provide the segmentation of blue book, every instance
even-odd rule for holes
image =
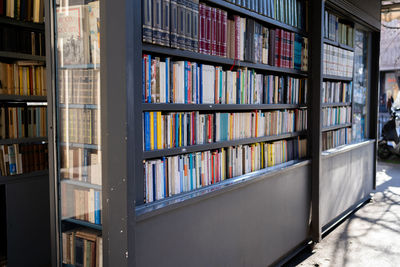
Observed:
[[[146,59],[142,58],[142,103],[145,103],[145,90],[146,86],[144,85],[146,85],[145,64],[145,60]]]
[[[9,145],[8,148],[9,166],[9,171],[10,175],[14,175],[17,174],[16,169],[16,158],[15,151],[13,145]]]
[[[147,151],[151,150],[150,143],[150,113],[148,112],[144,112],[144,126],[145,134],[144,138],[145,142],[145,150]]]
[[[220,116],[221,123],[220,126],[221,127],[220,130],[221,135],[220,137],[221,141],[225,141],[228,140],[228,120],[229,114],[227,113],[221,113]]]
[[[184,100],[185,98],[184,103],[187,104],[188,102],[188,69],[189,71],[188,62],[186,61],[184,61]]]
[[[170,64],[170,58],[167,58],[165,59],[166,71],[165,77],[166,81],[166,87],[165,94],[166,92],[165,99],[166,103],[167,103],[171,102],[169,100],[169,92],[170,78],[169,74]]]
[[[100,192],[98,191],[94,191],[94,201],[95,209],[94,214],[95,220],[95,224],[101,224],[101,204],[100,206],[101,201],[100,196]]]
[[[202,76],[203,72],[203,64],[200,64],[200,71],[199,75],[200,77],[199,81],[200,79],[199,92],[199,103],[202,104],[203,102],[203,74]]]
[[[147,83],[148,81],[148,103],[151,103],[151,55],[148,55],[148,71],[149,75],[148,79]]]
[[[193,180],[192,174],[193,162],[192,154],[189,154],[189,172],[190,186],[190,190],[193,190],[194,189]]]

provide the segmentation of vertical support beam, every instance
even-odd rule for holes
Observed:
[[[110,1],[100,0],[101,64],[101,129],[102,171],[103,194],[102,198],[103,208],[102,212],[103,226],[103,256],[104,266],[134,266],[134,247],[132,243],[135,239],[133,227],[128,227],[129,223],[134,222],[132,207],[134,198],[131,177],[128,177],[128,137],[127,132],[128,122],[127,109],[128,99],[127,94],[128,90],[133,90],[130,77],[133,73],[132,41],[134,37],[132,13],[138,1],[118,0]]]
[[[50,219],[51,265],[56,267],[61,265],[59,260],[60,256],[60,248],[59,237],[60,233],[59,224],[59,192],[57,180],[58,159],[57,155],[56,138],[58,115],[57,113],[56,102],[57,97],[55,87],[56,89],[56,61],[56,49],[54,39],[54,5],[53,7],[54,1],[44,1],[45,13],[45,21],[46,65],[46,79],[47,97],[48,107],[47,105],[48,127],[48,141],[49,173]]]
[[[311,14],[311,23],[310,32],[312,32],[310,49],[311,53],[311,76],[310,74],[312,93],[310,113],[311,123],[311,151],[312,163],[311,167],[312,183],[312,196],[311,198],[312,204],[311,235],[314,242],[319,242],[321,238],[320,211],[319,199],[320,191],[320,180],[321,170],[320,166],[321,160],[321,115],[321,98],[320,94],[321,90],[323,69],[323,40],[324,4],[323,0],[312,1],[310,16]]]
[[[372,139],[378,140],[379,135],[378,132],[379,101],[380,92],[379,91],[379,55],[378,51],[380,51],[380,32],[374,31],[371,34],[371,40],[370,44],[369,54],[371,58],[369,67],[370,69],[370,84],[369,89],[370,93],[369,126],[369,138]],[[373,184],[373,189],[376,189],[376,183],[377,145],[377,140],[375,145],[374,158],[373,172],[374,177]]]

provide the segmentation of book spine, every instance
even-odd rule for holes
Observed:
[[[168,46],[170,46],[170,0],[162,0],[162,17],[161,15],[162,21],[162,34],[161,36],[163,45]]]
[[[143,15],[143,42],[153,43],[152,42],[153,29],[152,26],[152,0],[144,0]],[[1,14],[1,10],[0,12]]]
[[[192,7],[193,7],[192,26],[192,48],[194,52],[199,52],[199,1],[197,0],[193,0]]]
[[[171,47],[175,48],[179,48],[178,43],[178,7],[177,0],[170,0],[170,43]]]
[[[221,55],[223,57],[227,57],[227,29],[228,25],[227,20],[227,13],[226,11],[222,11],[222,35],[221,46],[222,44]]]

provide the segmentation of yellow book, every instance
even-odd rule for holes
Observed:
[[[25,68],[25,72],[26,76],[25,76],[27,88],[27,95],[31,95],[30,91],[31,87],[30,89],[30,84],[29,80],[30,82],[29,72],[28,68]]]
[[[179,117],[179,147],[183,146],[182,145],[182,126],[183,128],[182,121],[182,115],[180,112]]]
[[[159,110],[157,113],[157,149],[161,149],[163,148],[162,139],[162,120],[161,113]]]
[[[154,147],[154,112],[150,112],[150,149],[152,150],[156,149]]]
[[[260,161],[260,166],[262,170],[264,167],[264,145],[262,142],[260,146],[261,154],[260,152],[261,156]]]
[[[20,67],[18,68],[19,72],[19,93],[20,95],[24,95],[23,88],[23,76],[22,67]]]

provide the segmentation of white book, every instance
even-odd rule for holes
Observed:
[[[220,129],[221,122],[220,117],[221,119],[221,114],[219,113],[215,113],[215,120],[216,130],[216,134],[215,139],[216,137],[216,142],[222,141],[221,140],[221,136],[219,135],[221,135],[220,131],[221,133],[221,127]]]
[[[159,97],[160,103],[166,103],[166,96],[165,98],[166,92],[166,66],[165,62],[160,62],[159,65],[159,70],[160,88],[160,95]]]

